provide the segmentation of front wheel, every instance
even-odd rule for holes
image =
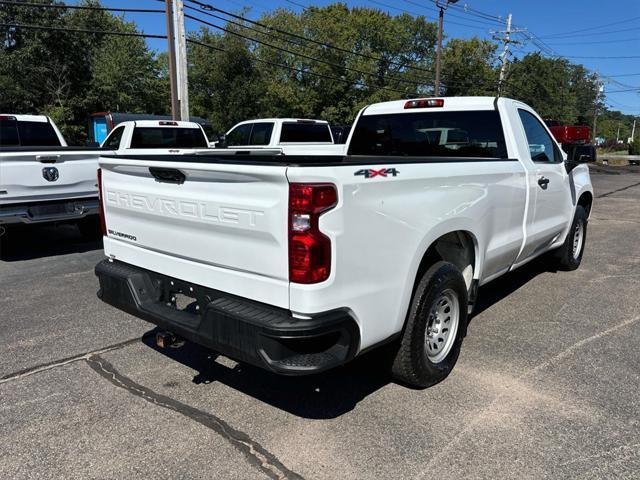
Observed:
[[[560,269],[570,271],[575,270],[580,266],[586,241],[587,227],[587,213],[581,205],[577,205],[573,221],[564,243],[555,252],[558,265]]]
[[[440,261],[431,266],[423,275],[416,288],[399,348],[393,363],[392,372],[395,378],[409,385],[424,388],[443,380],[452,370],[458,358],[467,322],[467,288],[463,277],[459,270],[451,263]]]

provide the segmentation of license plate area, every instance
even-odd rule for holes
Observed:
[[[204,306],[211,300],[201,295],[197,286],[182,281],[164,279],[161,286],[162,292],[160,300],[167,307],[177,311],[199,316]]]
[[[75,205],[68,203],[56,203],[58,204],[37,205],[29,207],[28,211],[30,216],[34,218],[51,216],[60,215],[71,214],[75,213]]]

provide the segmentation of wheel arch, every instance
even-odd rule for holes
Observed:
[[[576,204],[581,206],[585,209],[588,219],[590,216],[591,211],[593,204],[593,193],[588,190],[582,192]]]

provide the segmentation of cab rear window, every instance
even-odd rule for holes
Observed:
[[[60,141],[52,125],[48,122],[40,122],[9,120],[0,120],[0,146],[21,146],[44,147],[48,146],[57,147],[61,146]]]
[[[357,122],[348,151],[348,155],[403,156],[439,156],[473,158],[507,158],[506,146],[499,113],[495,111],[465,111],[461,112],[419,112],[377,115],[363,115]]]
[[[305,123],[305,122],[288,122],[283,124],[279,142],[286,143],[330,143],[332,142],[330,130],[328,124]]]
[[[202,131],[198,128],[181,128],[159,127],[136,127],[134,130],[131,143],[131,148],[149,149],[156,148],[162,149],[169,148],[208,148],[208,143]]]

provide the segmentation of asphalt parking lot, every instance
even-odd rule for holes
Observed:
[[[97,282],[92,269],[102,257],[99,243],[84,243],[74,226],[40,227],[15,232],[2,243],[0,261],[0,478],[294,478],[317,479],[356,478],[640,478],[640,168],[594,169],[593,178],[597,199],[589,226],[585,259],[577,272],[554,272],[541,260],[481,288],[479,308],[473,318],[457,366],[447,380],[427,390],[412,390],[396,384],[384,373],[382,356],[374,352],[343,368],[314,377],[285,379],[190,346],[162,351],[153,347],[151,325],[104,305],[96,298]]]

